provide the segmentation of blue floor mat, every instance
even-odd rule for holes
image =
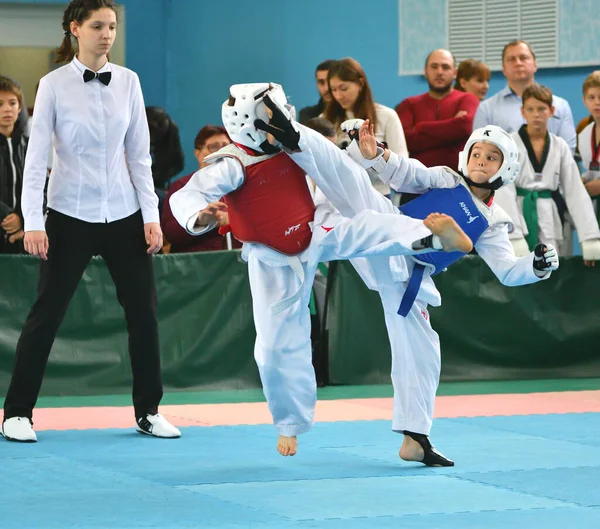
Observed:
[[[457,461],[454,468],[435,469],[400,461],[397,454],[402,437],[391,432],[388,421],[321,423],[300,439],[298,456],[284,459],[275,452],[276,433],[272,426],[187,427],[179,440],[154,439],[128,430],[42,431],[37,444],[0,443],[0,492],[5,507],[0,518],[1,529],[42,528],[209,528],[389,528],[495,528],[518,527],[597,529],[600,525],[600,454],[594,451],[600,437],[600,413],[435,420],[432,440],[443,453]]]

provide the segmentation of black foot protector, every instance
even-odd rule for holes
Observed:
[[[446,457],[435,449],[435,448],[431,443],[428,436],[408,431],[405,430],[403,433],[419,443],[424,451],[424,456],[422,463],[428,466],[441,467],[449,467],[454,466],[454,462]]]

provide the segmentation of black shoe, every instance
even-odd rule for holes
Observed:
[[[410,432],[405,430],[403,433],[419,443],[424,451],[424,457],[421,462],[427,466],[442,467],[450,467],[454,466],[454,462],[446,457],[435,449],[435,448],[431,443],[427,435]]]

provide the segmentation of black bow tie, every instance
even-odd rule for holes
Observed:
[[[96,78],[107,87],[111,80],[111,72],[96,73],[88,69],[86,69],[83,74],[83,78],[85,83],[89,82]]]

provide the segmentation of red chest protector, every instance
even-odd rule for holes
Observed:
[[[243,185],[226,196],[223,201],[228,205],[229,221],[233,235],[240,241],[263,244],[286,255],[295,255],[306,249],[310,243],[312,234],[309,224],[314,218],[315,206],[306,179],[306,173],[284,152],[273,155],[251,156],[232,143],[206,160],[212,162],[224,157],[230,157],[238,160],[244,169],[245,177]]]

